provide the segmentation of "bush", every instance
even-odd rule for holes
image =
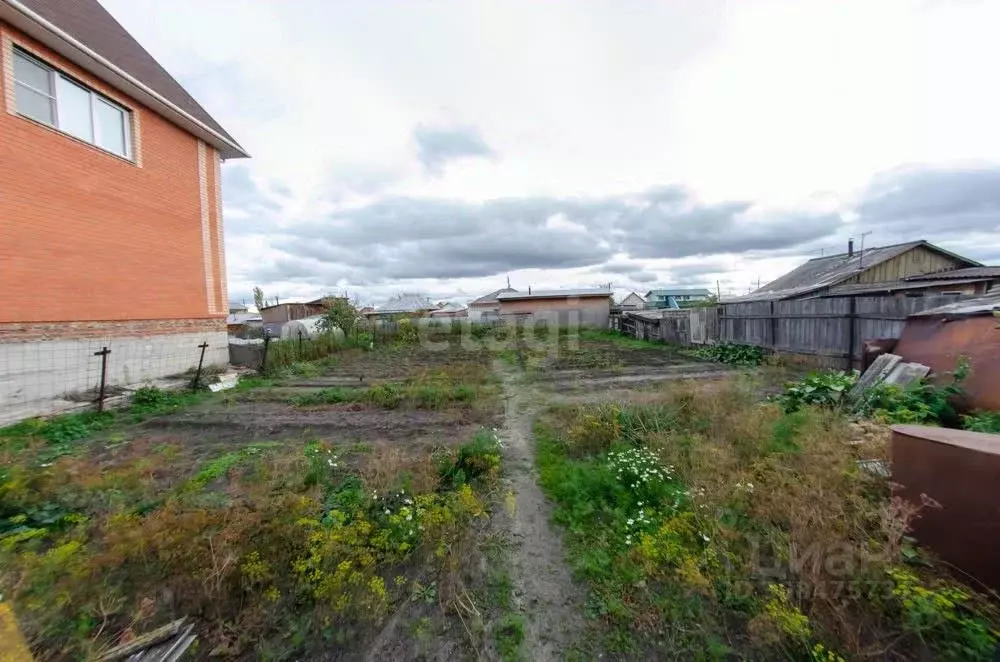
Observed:
[[[984,411],[977,411],[962,417],[963,424],[963,428],[972,431],[1000,434],[1000,412]]]
[[[734,366],[760,366],[766,358],[766,352],[762,347],[729,343],[720,344],[710,345],[695,350],[694,354],[700,358],[711,360]]]
[[[894,385],[878,384],[864,393],[855,406],[855,414],[870,417],[889,423],[940,424],[957,428],[960,420],[954,405],[955,401],[965,395],[961,384],[971,371],[968,360],[963,357],[959,361],[955,370],[945,375],[951,380],[942,386],[927,380],[919,380],[903,388]]]

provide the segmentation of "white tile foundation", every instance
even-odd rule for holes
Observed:
[[[96,388],[100,383],[101,357],[93,355],[105,346],[112,350],[108,358],[107,384],[121,386],[134,386],[186,371],[198,365],[201,343],[208,342],[204,365],[228,364],[228,339],[225,331],[135,337],[97,338],[10,343],[0,343],[0,425],[31,416],[53,413],[71,408],[72,404],[64,395]]]

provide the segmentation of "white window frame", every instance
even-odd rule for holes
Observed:
[[[52,66],[28,51],[15,45],[13,49],[13,57],[24,57],[48,72],[52,93],[50,94],[14,78],[15,97],[14,108],[19,116],[52,128],[67,136],[85,143],[117,157],[133,161],[132,136],[133,119],[131,110],[95,90],[90,86]],[[62,129],[59,125],[59,104],[57,78],[60,78],[89,92],[89,110],[92,141],[82,138]],[[96,105],[100,100],[123,113],[123,136],[124,154],[103,147],[98,143],[100,130],[96,117]],[[18,85],[50,99],[53,104],[53,124],[22,113],[17,109],[16,94]]]

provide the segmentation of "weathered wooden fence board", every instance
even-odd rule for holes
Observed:
[[[879,338],[899,338],[908,315],[952,302],[959,298],[956,294],[924,297],[838,297],[785,301],[724,304],[719,307],[719,341],[760,346],[782,352],[824,357],[840,363],[844,367],[861,365],[862,341]]]

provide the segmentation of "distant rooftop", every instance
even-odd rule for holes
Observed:
[[[811,259],[790,272],[749,294],[732,299],[726,302],[743,302],[777,300],[801,296],[828,287],[836,285],[876,265],[889,260],[920,246],[962,261],[972,267],[982,267],[979,263],[955,254],[923,240],[918,240],[894,245],[857,250],[852,254],[844,253]]]
[[[670,288],[655,288],[646,293],[646,297],[655,296],[702,296],[707,297],[711,296],[711,292],[707,289],[701,288],[688,289]]]
[[[417,313],[436,309],[436,305],[429,299],[415,294],[405,294],[390,300],[385,304],[374,311],[377,314]]]
[[[517,292],[517,290],[512,288],[501,288],[474,300],[469,303],[469,306],[487,305],[496,304],[498,301],[498,296],[504,293]]]
[[[530,292],[504,292],[497,295],[499,301],[534,299],[569,298],[596,297],[612,297],[612,290],[601,288],[581,288],[579,289],[551,290],[534,290]]]

